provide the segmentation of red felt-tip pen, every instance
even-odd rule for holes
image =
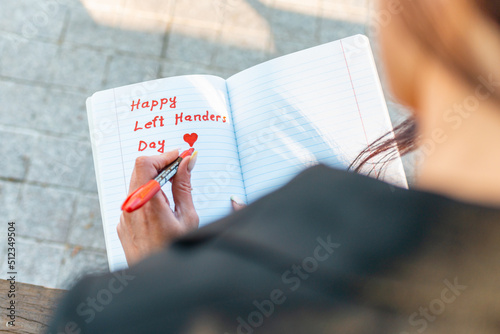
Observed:
[[[140,187],[129,195],[123,204],[121,208],[124,211],[128,212],[132,212],[140,208],[152,198],[161,188],[167,182],[175,175],[182,160],[188,156],[192,155],[194,148],[191,148],[183,152],[182,152],[176,160],[161,171],[157,177],[150,181],[146,184]]]

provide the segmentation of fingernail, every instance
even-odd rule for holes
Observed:
[[[230,197],[231,201],[232,201],[239,205],[245,205],[244,201],[239,197],[236,195],[231,195]]]
[[[190,158],[187,168],[190,173],[193,169],[196,163],[198,152],[199,151],[194,151]]]

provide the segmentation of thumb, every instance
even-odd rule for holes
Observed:
[[[184,158],[178,168],[176,175],[172,178],[172,193],[175,206],[175,211],[179,218],[180,218],[187,223],[198,224],[198,217],[194,205],[191,193],[192,190],[191,185],[191,172],[188,166],[192,160],[194,162],[197,156],[197,151],[195,151],[192,156]]]

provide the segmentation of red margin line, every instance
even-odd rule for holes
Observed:
[[[360,110],[358,101],[356,93],[354,87],[353,83],[352,78],[346,56],[343,45],[342,40],[340,40],[340,42],[342,49],[346,65],[347,70],[350,78],[351,84],[353,90],[354,96],[358,110],[358,112],[361,122],[365,136],[365,137],[367,144],[368,145],[369,145],[367,136],[363,120]]]
[[[123,174],[125,187],[125,196],[129,195],[128,194],[128,189],[126,180],[126,176],[124,166],[123,154],[122,143],[121,138],[119,121],[117,112],[116,99],[115,89],[113,89],[114,101],[115,109],[115,113],[117,124],[118,137],[119,137],[120,152],[122,163]]]

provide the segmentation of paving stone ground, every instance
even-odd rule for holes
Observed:
[[[1,219],[0,238],[6,241],[7,221],[15,221],[17,230],[17,268],[19,281],[51,287],[68,288],[83,274],[108,271],[85,109],[85,99],[96,91],[155,78],[186,74],[213,74],[226,78],[240,70],[278,56],[358,33],[369,34],[367,0],[76,0],[0,0],[0,215]],[[3,275],[7,273],[5,241],[0,241],[0,265]],[[400,117],[396,105],[389,103],[394,121]]]

